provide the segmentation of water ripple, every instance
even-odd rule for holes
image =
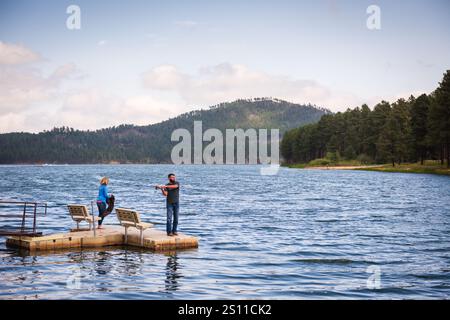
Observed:
[[[175,171],[182,185],[180,230],[201,238],[199,249],[164,253],[156,253],[124,247],[110,247],[94,250],[61,251],[31,255],[27,252],[6,248],[4,238],[0,238],[0,299],[208,299],[212,298],[281,299],[381,299],[448,298],[450,291],[450,211],[450,178],[430,175],[388,174],[361,171],[303,170],[281,169],[277,176],[260,176],[258,166],[91,165],[80,166],[0,166],[0,198],[32,201],[45,201],[49,204],[48,215],[39,217],[39,224],[44,233],[65,231],[73,225],[66,211],[66,203],[88,203],[96,197],[98,179],[106,174],[111,180],[110,189],[116,195],[117,206],[134,208],[142,213],[143,220],[154,222],[157,228],[163,229],[165,222],[164,200],[150,185],[164,182],[167,172]],[[374,269],[379,271],[380,286],[374,290],[367,286]],[[74,287],[67,281],[77,276],[79,287]],[[112,214],[105,223],[118,223]]]

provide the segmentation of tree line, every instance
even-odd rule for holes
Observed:
[[[424,94],[417,97],[411,96],[408,100],[400,99],[393,103],[382,101],[376,105],[372,110],[366,105],[334,114],[326,114],[316,123],[303,126],[286,132],[281,143],[281,154],[286,163],[307,163],[316,159],[327,158],[353,160],[357,160],[362,163],[390,163],[394,166],[406,162],[419,162],[423,164],[426,159],[440,160],[442,166],[446,162],[450,168],[450,70],[447,70],[437,89],[429,95]]]

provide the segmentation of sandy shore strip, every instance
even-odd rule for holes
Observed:
[[[372,168],[383,167],[383,165],[362,165],[360,166],[324,166],[306,167],[303,169],[327,170],[348,170],[361,169]]]

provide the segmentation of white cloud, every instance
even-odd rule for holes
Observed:
[[[55,99],[46,100],[45,104],[37,104],[32,108],[26,108],[18,112],[5,112],[0,115],[0,133],[18,131],[36,132],[62,126],[67,126],[84,130],[91,130],[124,124],[146,125],[159,122],[178,115],[185,111],[185,106],[178,101],[151,95],[137,95],[125,98],[97,88],[86,88],[86,89],[66,93],[61,100]]]
[[[0,114],[0,129],[1,127],[0,133],[14,132],[21,131],[28,131],[24,128],[26,128],[25,121],[26,117],[24,114],[20,113],[8,113],[4,114]]]
[[[48,77],[53,81],[58,81],[60,80],[69,78],[79,73],[78,69],[74,63],[67,63],[65,64],[60,66],[56,68],[56,70]]]
[[[7,53],[3,57],[3,61],[8,61],[8,64],[0,65],[0,132],[23,131],[35,132],[50,129],[55,126],[68,126],[81,129],[94,129],[127,123],[141,125],[158,122],[177,115],[184,111],[184,105],[177,99],[150,94],[139,94],[123,96],[98,88],[86,88],[78,87],[79,83],[67,82],[71,79],[80,79],[73,77],[80,74],[75,64],[69,63],[59,66],[52,71],[45,73],[33,63],[32,55]],[[158,84],[160,88],[169,87],[173,84],[179,85],[175,76],[170,77],[170,69],[160,70],[161,78],[156,69],[155,79],[149,79],[154,85]],[[7,51],[16,52],[32,52],[26,48],[12,45],[7,45]],[[78,86],[76,90],[74,84]]]
[[[33,107],[36,103],[45,102],[54,98],[59,94],[58,90],[62,82],[68,79],[77,72],[75,64],[66,64],[56,68],[49,76],[43,75],[42,71],[36,68],[29,66],[0,66],[0,114],[21,112],[23,109]]]
[[[143,83],[147,89],[168,91],[178,95],[187,105],[196,106],[207,106],[222,102],[241,98],[262,97],[271,96],[299,103],[310,103],[336,110],[343,110],[349,107],[355,107],[364,101],[349,93],[341,92],[336,92],[313,80],[301,80],[279,75],[272,75],[261,71],[253,70],[244,65],[224,63],[217,65],[200,68],[195,74],[184,74],[174,65],[164,65],[158,66],[144,73],[142,77]]]
[[[74,127],[80,129],[94,129],[124,124],[147,125],[165,120],[169,117],[174,117],[183,111],[183,107],[179,102],[150,95],[138,95],[125,98],[97,88],[90,88],[85,90],[68,94],[62,103],[62,106],[55,115],[58,125],[62,125]]]
[[[49,110],[49,106],[54,105],[61,92],[62,83],[78,73],[75,64],[69,63],[59,66],[47,75],[40,69],[36,67],[35,62],[40,62],[40,57],[29,49],[15,44],[5,44],[0,42],[0,132],[6,132],[20,130],[28,131],[35,129],[37,122],[35,117],[42,113],[42,109],[46,110],[44,120],[48,121]],[[31,122],[31,127],[27,127]]]
[[[150,71],[143,74],[144,85],[150,88],[164,90],[175,90],[178,88],[183,87],[185,80],[186,76],[180,73],[178,69],[174,66],[170,65],[162,65],[155,68]]]
[[[43,101],[49,98],[53,90],[53,86],[49,85],[49,80],[42,75],[38,70],[31,68],[17,68],[0,67],[0,114],[11,112],[19,112],[24,108],[29,107],[36,102]]]
[[[24,64],[36,61],[40,59],[38,54],[23,46],[14,44],[10,44],[0,41],[0,65],[13,65]]]

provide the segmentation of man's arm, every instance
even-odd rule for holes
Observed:
[[[179,188],[179,185],[178,184],[175,184],[171,185],[164,185],[163,187],[166,189],[175,189]]]

